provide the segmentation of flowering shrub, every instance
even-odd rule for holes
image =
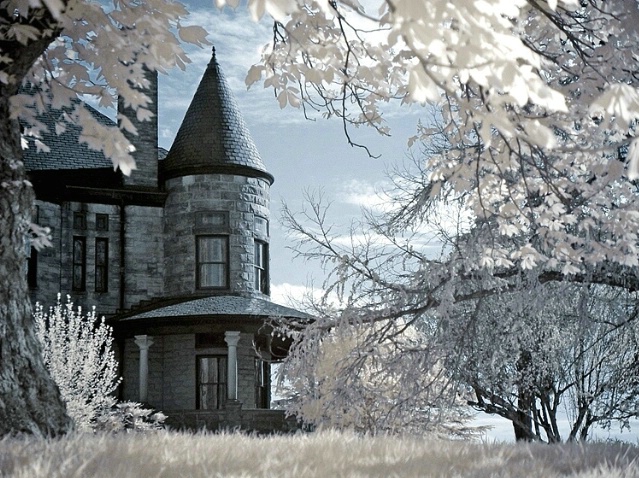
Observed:
[[[120,402],[109,410],[104,412],[97,417],[94,428],[95,431],[108,432],[133,431],[143,432],[164,429],[164,421],[167,417],[161,412],[155,412],[150,409],[143,408],[141,404],[136,402]]]
[[[61,304],[61,295],[58,294],[56,305],[46,313],[40,304],[36,303],[34,316],[37,334],[42,346],[42,351],[45,364],[59,388],[68,412],[79,431],[91,431],[98,416],[115,406],[116,400],[112,395],[121,380],[117,375],[117,365],[112,348],[112,329],[105,322],[104,317],[98,320],[94,308],[83,317],[81,306],[75,310],[69,295],[66,304]]]
[[[142,408],[141,404],[133,402],[118,403],[112,394],[120,382],[117,372],[117,364],[112,347],[112,328],[105,323],[104,317],[96,319],[95,307],[84,317],[80,306],[75,311],[71,299],[67,295],[67,303],[62,306],[59,293],[56,305],[45,313],[41,304],[36,303],[34,316],[37,335],[42,345],[42,351],[45,364],[57,385],[66,404],[69,416],[74,420],[77,430],[83,432],[97,431],[106,432],[117,432],[125,430],[145,431],[163,428],[163,423],[166,417],[160,412]]]

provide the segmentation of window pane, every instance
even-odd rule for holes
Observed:
[[[75,265],[73,268],[73,289],[76,290],[80,290],[84,288],[84,280],[83,267],[80,265]]]
[[[73,252],[72,289],[78,291],[85,291],[85,273],[86,267],[85,244],[85,237],[74,237],[73,242]]]
[[[226,268],[225,264],[202,264],[199,269],[200,277],[199,287],[222,287],[226,286]]]
[[[256,215],[254,222],[254,232],[259,235],[264,236],[268,236],[268,221],[264,218],[257,216]]]
[[[204,226],[210,226],[219,228],[221,227],[223,228],[227,226],[228,222],[227,218],[229,213],[223,212],[208,212],[201,212],[196,214],[196,225],[201,227]]]
[[[226,262],[226,242],[225,238],[217,237],[202,237],[199,241],[199,262]]]
[[[264,248],[262,243],[256,242],[255,245],[255,264],[263,267],[264,259]]]
[[[197,379],[198,409],[219,409],[223,405],[226,394],[226,357],[212,357],[198,357],[198,374]]]
[[[73,255],[74,253],[74,263],[82,263],[84,260],[84,241],[80,239],[75,239],[74,242]]]
[[[107,257],[107,244],[106,240],[96,239],[96,265],[105,265]]]
[[[108,231],[109,227],[109,215],[107,214],[96,214],[96,230],[101,231]]]
[[[197,265],[196,269],[197,275],[197,284],[198,288],[224,288],[228,286],[228,236],[197,236]]]
[[[73,225],[74,229],[78,229],[85,230],[86,228],[86,213],[82,212],[74,212],[73,219]]]
[[[255,289],[265,294],[268,294],[268,244],[256,240],[254,250],[254,278],[255,282],[254,285]]]

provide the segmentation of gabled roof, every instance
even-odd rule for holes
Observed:
[[[169,152],[162,164],[164,179],[196,174],[235,174],[253,177],[262,177],[273,183],[273,177],[265,168],[240,112],[234,97],[217,62],[213,48],[213,54]]]
[[[77,170],[114,168],[112,161],[104,156],[103,152],[90,149],[86,144],[78,142],[81,130],[79,125],[65,123],[66,131],[59,135],[55,134],[55,124],[60,120],[63,110],[50,109],[37,118],[49,128],[42,135],[41,141],[51,150],[47,152],[38,152],[33,137],[27,137],[28,149],[23,151],[23,158],[27,171]],[[108,126],[115,126],[115,122],[90,106],[85,104],[85,108],[94,116],[99,123]]]

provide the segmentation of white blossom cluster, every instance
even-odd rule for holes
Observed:
[[[58,293],[57,304],[46,313],[39,302],[35,307],[34,316],[37,336],[40,341],[45,365],[59,388],[69,414],[75,422],[76,429],[83,432],[92,431],[98,421],[102,421],[116,403],[113,393],[120,382],[117,372],[118,366],[112,347],[112,329],[104,323],[104,318],[97,319],[94,309],[84,315],[81,308],[74,309],[71,299],[67,295],[67,304],[62,304]]]

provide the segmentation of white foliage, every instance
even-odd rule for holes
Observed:
[[[324,429],[332,428],[371,434],[411,434],[468,437],[479,432],[466,424],[472,414],[449,381],[434,347],[429,344],[430,337],[406,324],[389,322],[353,325],[343,318],[349,312],[342,312],[342,319],[335,319],[336,325],[330,332],[308,323],[301,337],[294,345],[280,370],[280,384],[285,385],[280,391],[288,396],[287,411],[305,423]],[[280,323],[280,330],[284,333],[290,332]]]
[[[69,296],[65,305],[61,304],[59,293],[56,305],[46,313],[41,304],[36,303],[34,315],[37,336],[40,341],[45,364],[60,390],[62,398],[66,404],[68,414],[74,421],[77,429],[84,432],[92,431],[98,421],[104,421],[104,416],[109,414],[116,401],[112,394],[118,385],[117,365],[112,348],[112,328],[105,324],[104,317],[98,320],[94,309],[84,316],[80,307],[75,310]]]
[[[347,124],[370,126],[387,135],[382,106],[389,101],[436,103],[441,109],[441,128],[421,127],[418,136],[425,144],[446,141],[446,148],[424,159],[432,176],[431,199],[444,199],[451,194],[461,197],[476,217],[494,221],[494,237],[529,233],[538,235],[529,252],[506,240],[482,244],[526,269],[536,266],[575,272],[608,262],[626,265],[634,252],[639,220],[628,213],[639,208],[635,183],[639,161],[634,137],[639,111],[637,81],[632,72],[639,68],[637,55],[639,8],[635,1],[611,0],[529,2],[524,0],[381,0],[365,2],[366,12],[356,1],[265,0],[248,4],[260,14],[277,10],[288,15],[285,19],[278,16],[273,41],[264,49],[262,61],[250,69],[245,82],[274,89],[280,106],[303,106],[306,113],[339,118]],[[476,261],[472,265],[490,264]]]
[[[90,148],[100,151],[128,176],[135,167],[128,141],[117,127],[105,127],[75,101],[78,97],[91,96],[98,99],[101,107],[115,108],[119,96],[126,106],[135,109],[139,120],[147,120],[151,117],[148,107],[149,98],[140,92],[139,88],[149,86],[143,70],[165,72],[176,66],[183,68],[190,62],[179,41],[200,46],[208,44],[205,30],[198,26],[181,25],[188,13],[181,3],[170,0],[147,0],[143,2],[114,1],[110,3],[76,0],[64,2],[57,0],[36,1],[10,0],[5,8],[9,11],[15,11],[14,24],[10,24],[3,34],[4,38],[25,44],[51,35],[51,28],[39,28],[17,20],[43,16],[38,9],[44,4],[55,20],[52,26],[61,32],[21,82],[37,86],[40,93],[34,96],[20,95],[12,98],[12,117],[21,119],[32,127],[32,134],[37,135],[45,126],[36,120],[36,115],[47,108],[74,107],[64,120],[80,126],[83,130],[80,140]],[[0,65],[10,61],[0,49]],[[16,80],[5,74],[0,80],[8,84]],[[37,149],[47,151],[46,145],[36,141]],[[60,133],[62,126],[56,126],[56,132]]]

